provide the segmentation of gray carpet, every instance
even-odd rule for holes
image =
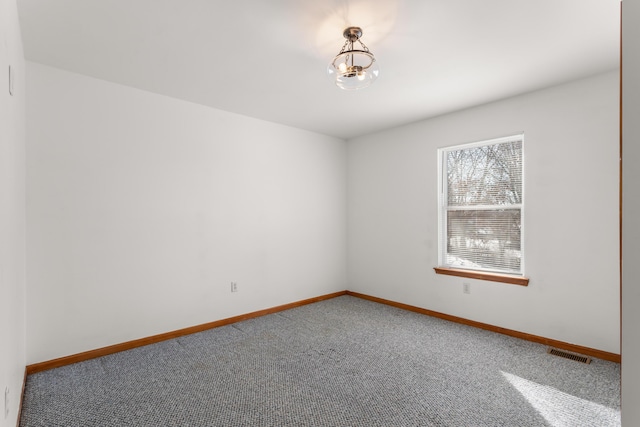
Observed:
[[[347,296],[336,298],[192,335],[32,375],[27,380],[20,426],[83,426],[453,426],[541,426],[600,427],[620,425],[619,399],[620,365],[596,359],[588,365],[547,354],[544,346]]]

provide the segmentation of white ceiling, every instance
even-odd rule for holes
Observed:
[[[25,55],[28,60],[228,111],[346,139],[614,69],[619,67],[620,0],[214,0],[18,0]],[[368,89],[348,92],[339,89],[326,78],[326,65],[343,45],[342,29],[351,25],[363,27],[363,41],[376,56],[381,70],[380,78]]]

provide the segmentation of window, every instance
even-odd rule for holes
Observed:
[[[523,272],[522,223],[523,201],[523,134],[513,136],[439,149],[439,187],[440,191],[439,212],[439,264],[446,269],[461,270],[522,276]]]

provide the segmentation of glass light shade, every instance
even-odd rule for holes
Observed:
[[[337,55],[327,68],[327,73],[330,79],[334,81],[336,85],[342,89],[349,90],[353,90],[365,88],[378,78],[379,74],[379,68],[374,57],[370,52],[359,50],[350,50]]]

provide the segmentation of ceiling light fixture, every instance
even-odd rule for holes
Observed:
[[[347,90],[354,90],[368,87],[379,76],[379,68],[374,56],[360,39],[363,33],[361,27],[349,27],[344,30],[343,35],[346,41],[341,50],[327,67],[327,72],[330,79],[332,79],[339,88]],[[354,42],[360,43],[361,49],[354,49]]]

